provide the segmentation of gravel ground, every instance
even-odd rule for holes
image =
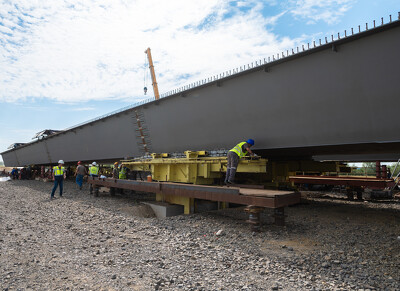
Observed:
[[[164,219],[146,218],[148,211],[135,197],[101,195],[97,198],[88,194],[87,184],[81,192],[72,182],[66,182],[64,198],[49,201],[52,184],[39,181],[13,181],[0,183],[0,285],[3,290],[271,290],[400,290],[400,202],[348,202],[342,199],[328,199],[312,198],[299,205],[287,208],[287,227],[277,227],[272,224],[272,210],[267,210],[262,214],[263,225],[261,233],[253,233],[245,222],[246,216],[242,208],[230,209]],[[222,235],[216,236],[217,230],[222,230]]]

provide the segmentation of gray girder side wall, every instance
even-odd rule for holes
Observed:
[[[62,159],[66,161],[93,160],[120,159],[126,157],[130,157],[138,155],[135,136],[135,129],[133,121],[133,115],[132,111],[127,111],[90,124],[65,133],[56,138],[51,138],[47,141],[51,150],[51,155],[57,159]]]
[[[102,121],[98,121],[64,133],[59,134],[18,149],[2,154],[4,162],[6,166],[22,166],[30,164],[56,164],[61,158],[66,162],[84,160],[93,160],[122,159],[125,157],[133,157],[139,154],[136,144],[136,129],[133,122],[133,112],[130,110],[110,117]],[[49,150],[49,154],[46,153],[45,142]]]
[[[400,90],[398,79],[400,75],[400,59],[398,55],[400,48],[400,26],[395,28],[339,45],[336,52],[329,49],[311,53],[276,65],[272,64],[269,72],[259,71],[236,76],[221,82],[221,88],[214,85],[194,89],[186,93],[187,97],[173,96],[137,108],[143,113],[152,152],[173,152],[177,151],[225,148],[230,148],[239,141],[250,137],[256,140],[256,149],[269,149],[379,142],[400,141],[400,126],[397,121],[397,102]],[[125,157],[141,155],[141,148],[138,149],[132,109],[46,139],[49,151],[47,154],[43,140],[15,150],[2,153],[5,165],[48,164],[50,155],[53,164],[59,159],[67,161],[119,159]]]
[[[44,162],[42,161],[47,161],[45,162],[49,163],[51,159],[47,153],[46,146],[46,142],[44,141],[40,141],[42,142],[32,144],[32,145],[28,147],[20,148],[22,149],[14,154],[17,156],[17,159],[20,164],[20,166],[22,166],[30,164],[40,164]]]
[[[15,151],[10,151],[6,153],[2,153],[2,158],[5,166],[8,167],[15,166],[19,166],[19,164],[15,155],[16,155]]]
[[[149,130],[154,151],[163,152],[224,148],[230,148],[240,141],[249,138],[256,139],[256,149],[267,149],[378,142],[400,141],[400,125],[395,118],[398,114],[397,101],[399,97],[400,85],[398,78],[400,74],[400,26],[396,28],[343,44],[337,47],[337,52],[328,49],[270,67],[270,72],[259,71],[223,81],[221,87],[211,86],[195,89],[185,97],[175,96],[160,101],[160,105],[149,104],[143,110]]]
[[[17,149],[2,155],[5,166],[24,166],[28,164],[42,164],[49,163],[49,159],[46,150],[44,141],[36,143],[32,143],[30,146]]]

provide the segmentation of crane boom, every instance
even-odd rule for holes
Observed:
[[[147,54],[149,65],[149,67],[151,75],[153,90],[154,91],[155,99],[157,100],[159,99],[159,95],[158,86],[156,80],[156,79],[153,62],[152,59],[150,48],[147,48],[145,52]]]

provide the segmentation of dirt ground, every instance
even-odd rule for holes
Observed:
[[[262,215],[263,226],[260,233],[253,233],[246,222],[247,216],[242,207],[173,217],[161,220],[154,218],[150,209],[140,202],[155,199],[153,194],[125,194],[112,197],[106,193],[101,193],[99,198],[88,194],[87,184],[81,192],[73,182],[66,182],[63,198],[49,200],[52,184],[39,181],[9,181],[0,183],[0,287],[4,290],[400,290],[400,204],[398,200],[371,202],[350,202],[339,196],[324,198],[316,197],[304,199],[301,204],[285,209],[287,219],[285,228],[273,225],[272,209],[266,209]],[[223,233],[217,236],[219,229]]]

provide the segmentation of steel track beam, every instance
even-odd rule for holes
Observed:
[[[339,185],[353,187],[362,187],[379,188],[383,189],[394,185],[393,179],[366,178],[362,177],[341,177],[319,176],[290,176],[288,181],[298,184],[306,184],[329,185]]]
[[[269,208],[280,208],[299,203],[300,201],[300,193],[296,192],[280,191],[275,191],[271,194],[269,190],[261,190],[257,189],[256,195],[241,195],[241,189],[236,187],[219,187],[185,184],[158,182],[151,182],[128,180],[124,180],[105,178],[105,179],[89,177],[88,183],[98,186],[126,189],[137,191],[156,193],[167,196],[169,195],[178,196],[215,201],[226,202],[245,205],[251,205]],[[247,194],[252,189],[246,189]]]

